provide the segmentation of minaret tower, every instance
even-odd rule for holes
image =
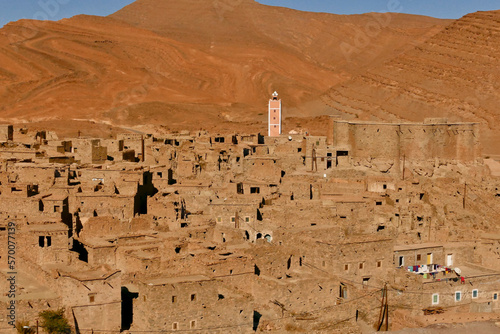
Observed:
[[[278,93],[274,92],[272,95],[272,99],[269,100],[268,123],[268,136],[272,137],[276,137],[282,134],[282,106],[281,101],[278,97]]]

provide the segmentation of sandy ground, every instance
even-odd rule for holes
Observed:
[[[406,329],[398,331],[391,331],[391,333],[406,334],[445,334],[449,333],[458,334],[496,334],[500,333],[500,322],[472,322],[474,323],[456,324],[440,324],[432,325],[426,328],[410,329]]]

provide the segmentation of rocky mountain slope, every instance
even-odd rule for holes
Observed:
[[[500,112],[498,105],[500,92],[500,11],[471,13],[453,23],[418,47],[382,65],[367,70],[364,74],[356,76],[350,80],[334,87],[323,97],[323,101],[336,112],[355,118],[374,120],[395,121],[405,120],[420,121],[427,117],[447,117],[452,121],[471,121],[480,122],[482,126],[482,138],[485,154],[500,154],[499,139]]]
[[[140,0],[109,17],[79,16],[57,22],[42,22],[23,20],[6,25],[0,32],[0,120],[7,122],[40,122],[67,127],[66,120],[90,120],[111,125],[162,124],[180,128],[205,128],[235,121],[253,124],[252,131],[264,128],[267,99],[271,91],[278,90],[290,109],[298,107],[298,114],[305,116],[319,114],[315,108],[301,107],[317,99],[325,91],[376,65],[381,64],[418,45],[448,25],[449,21],[399,14],[370,14],[350,16],[300,12],[284,8],[265,6],[249,0],[207,2],[190,0],[170,1]]]

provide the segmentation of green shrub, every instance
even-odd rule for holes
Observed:
[[[41,327],[49,334],[71,334],[71,327],[68,322],[64,315],[64,309],[60,309],[55,311],[49,310],[43,311],[38,314],[41,319]]]

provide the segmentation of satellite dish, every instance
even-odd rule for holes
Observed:
[[[461,269],[459,268],[455,268],[454,270],[459,276],[461,273]]]

